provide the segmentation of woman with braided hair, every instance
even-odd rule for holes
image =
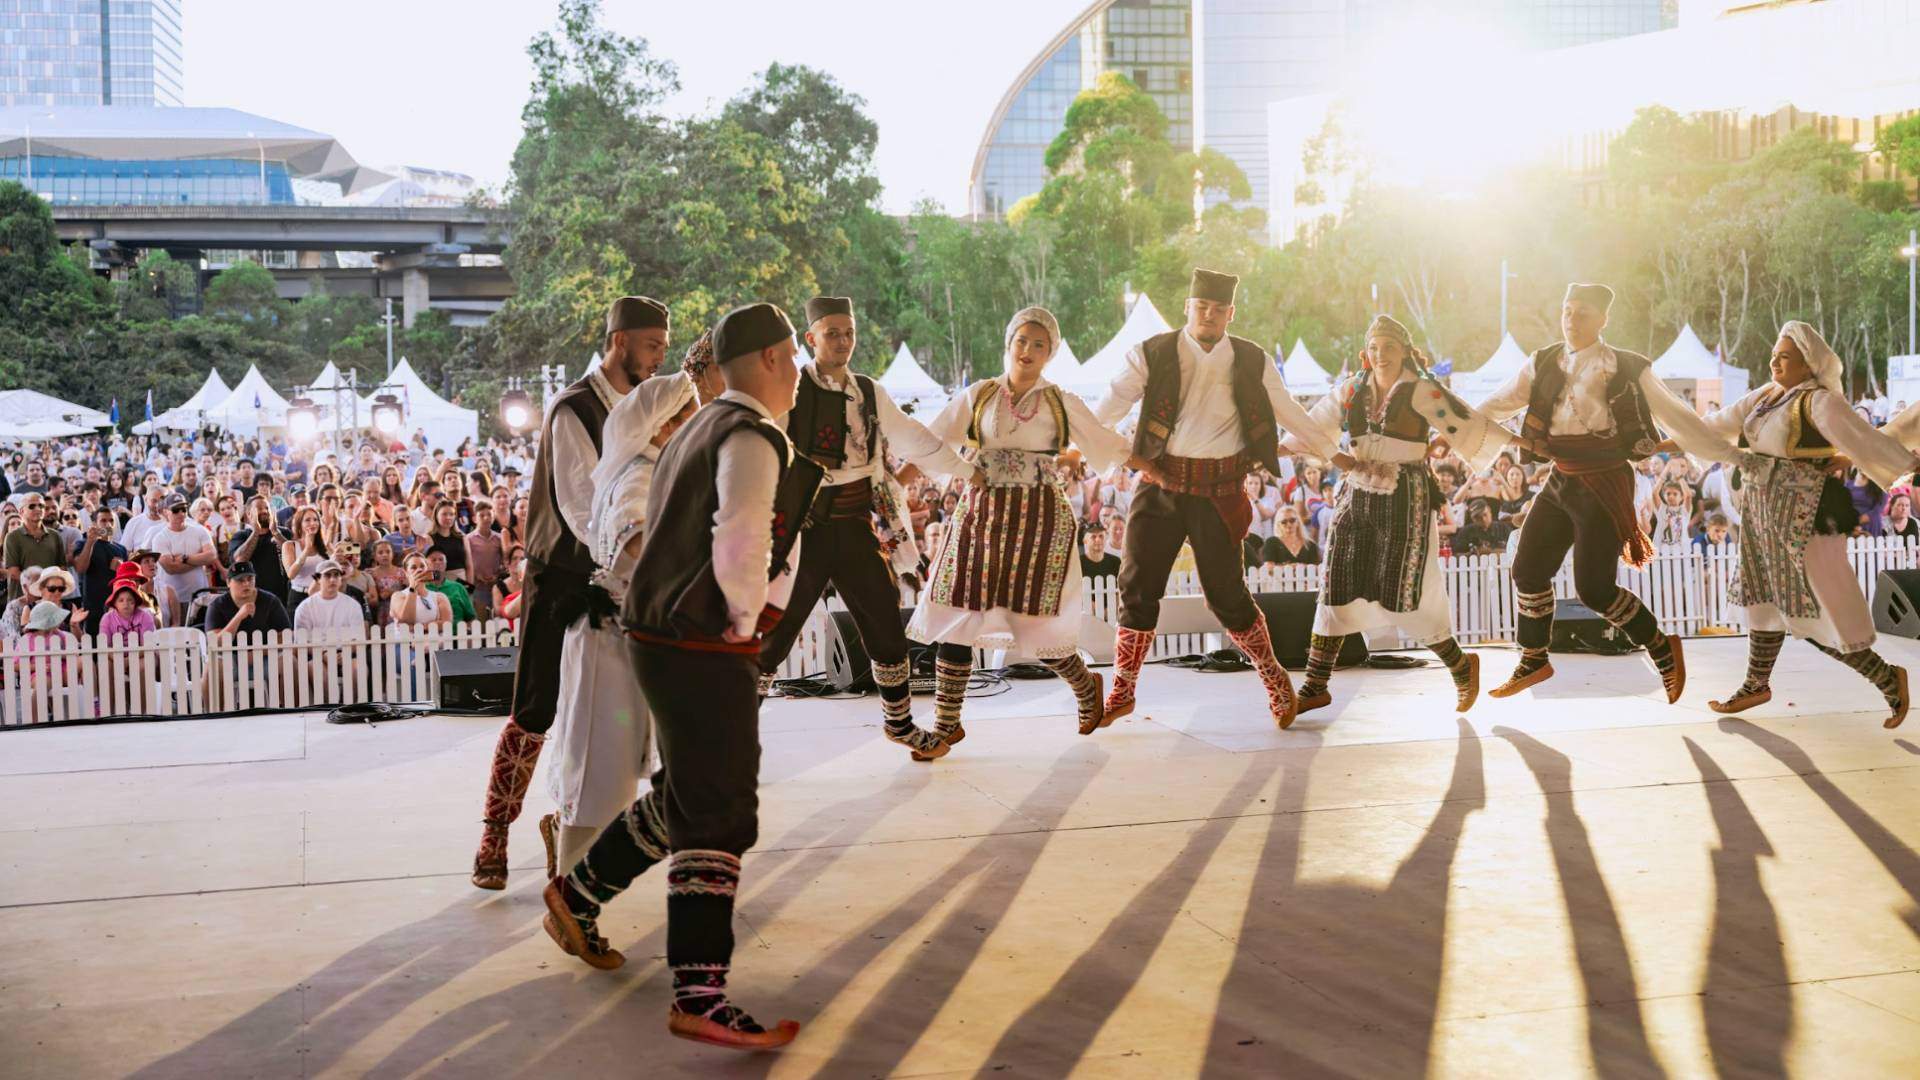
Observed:
[[[972,458],[974,477],[933,557],[927,590],[907,631],[912,640],[937,644],[935,735],[948,747],[964,738],[960,714],[976,648],[1004,648],[1037,657],[1071,686],[1078,701],[1080,734],[1090,734],[1105,723],[1102,679],[1088,671],[1078,651],[1082,583],[1075,516],[1055,461],[1072,444],[1096,472],[1130,457],[1127,440],[1099,424],[1081,398],[1046,381],[1041,373],[1061,342],[1057,320],[1045,308],[1034,306],[1017,312],[1005,330],[1005,373],[958,394],[928,428],[948,446]]]
[[[1891,711],[1883,726],[1893,729],[1903,721],[1910,704],[1907,669],[1889,664],[1872,648],[1876,635],[1872,618],[1847,554],[1848,536],[1859,520],[1846,486],[1833,474],[1840,454],[1881,487],[1891,488],[1917,464],[1898,436],[1910,429],[1898,421],[1884,429],[1875,429],[1850,408],[1841,379],[1841,361],[1814,327],[1795,320],[1784,324],[1770,360],[1771,382],[1703,419],[1714,434],[1742,442],[1737,479],[1742,525],[1739,574],[1730,598],[1746,607],[1750,641],[1749,669],[1745,680],[1728,698],[1708,703],[1717,713],[1738,713],[1771,700],[1770,671],[1789,632],[1860,673],[1881,691]]]
[[[1343,380],[1307,414],[1329,441],[1347,443],[1331,460],[1343,475],[1335,499],[1305,679],[1299,690],[1298,712],[1330,705],[1329,679],[1346,635],[1390,624],[1438,654],[1453,678],[1458,711],[1470,709],[1479,693],[1479,656],[1465,654],[1454,638],[1438,560],[1438,509],[1444,501],[1428,463],[1428,440],[1437,433],[1477,470],[1491,462],[1513,437],[1445,390],[1430,374],[1405,325],[1382,313],[1370,325],[1358,373]],[[1290,434],[1281,445],[1297,453],[1312,453],[1304,441]]]

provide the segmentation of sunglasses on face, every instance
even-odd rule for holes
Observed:
[[[40,591],[43,593],[63,593],[67,588],[64,584],[55,582],[43,585]]]

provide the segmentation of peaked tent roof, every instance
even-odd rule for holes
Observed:
[[[478,438],[478,411],[453,404],[440,396],[417,373],[408,359],[403,357],[386,383],[399,387],[404,411],[401,430],[406,433],[416,428],[424,432],[430,446],[452,449],[464,438]]]
[[[232,392],[216,369],[211,369],[198,390],[183,403],[156,415],[151,425],[144,421],[133,426],[134,434],[149,434],[156,429],[190,431],[198,429],[205,414],[218,407]]]
[[[0,421],[9,424],[27,424],[39,421],[57,420],[88,428],[107,427],[111,422],[109,414],[31,389],[0,390]]]
[[[225,400],[206,412],[206,423],[243,433],[257,432],[260,428],[285,426],[288,403],[267,381],[255,365],[250,367]]]
[[[1297,395],[1324,396],[1332,391],[1332,377],[1313,357],[1302,339],[1296,339],[1295,345],[1287,355],[1281,367],[1283,381],[1290,393]]]
[[[1055,369],[1062,376],[1077,372],[1084,366],[1073,350],[1070,343],[1063,335],[1059,348],[1049,366]],[[1060,378],[1054,378],[1055,383],[1059,382]]]
[[[903,341],[890,365],[877,381],[895,400],[944,401],[949,397],[947,390],[936,381],[918,364],[907,345]]]
[[[1655,375],[1662,379],[1721,379],[1719,357],[1711,350],[1707,349],[1689,325],[1683,325],[1674,342],[1652,365]]]
[[[1519,346],[1511,333],[1505,333],[1493,354],[1480,367],[1468,372],[1456,372],[1451,378],[1451,385],[1455,392],[1480,396],[1491,394],[1510,379],[1528,362],[1529,354]]]
[[[1103,395],[1125,369],[1127,353],[1146,339],[1173,329],[1156,309],[1145,293],[1139,295],[1121,328],[1100,350],[1082,364],[1070,383],[1053,380],[1082,395],[1097,397]]]

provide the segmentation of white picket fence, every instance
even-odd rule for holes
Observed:
[[[158,631],[137,645],[108,644],[89,637],[44,650],[24,650],[18,642],[0,644],[0,726],[133,715],[186,715],[258,708],[308,709],[355,702],[420,703],[433,701],[438,686],[434,655],[443,649],[490,648],[516,644],[516,632],[503,620],[432,629],[391,627],[354,631],[292,631],[227,635],[175,628]],[[1642,571],[1620,567],[1619,580],[1644,600],[1665,631],[1691,636],[1713,629],[1744,631],[1742,610],[1729,602],[1728,591],[1738,566],[1738,546],[1729,544],[1706,551],[1661,555]],[[1506,555],[1450,556],[1440,560],[1458,640],[1468,644],[1513,640],[1517,619]],[[1920,549],[1897,538],[1850,539],[1849,556],[1864,591],[1871,597],[1880,571],[1920,567]],[[834,601],[815,610],[778,675],[793,678],[826,672],[832,636],[828,623]],[[1318,591],[1322,567],[1298,565],[1247,573],[1248,584],[1255,592]],[[1083,592],[1086,615],[1111,626],[1118,612],[1116,579],[1097,578]],[[1156,659],[1220,646],[1212,634],[1173,634],[1155,640]],[[1199,595],[1198,576],[1183,570],[1172,576],[1168,596]],[[1570,568],[1563,567],[1554,584],[1557,597],[1574,598]]]
[[[371,627],[364,630],[299,630],[208,635],[196,629],[172,628],[156,631],[137,644],[113,643],[87,636],[45,649],[24,649],[17,641],[0,646],[0,726],[133,715],[184,715],[252,709],[305,709],[360,702],[412,703],[433,701],[438,683],[433,659],[440,650],[512,646],[516,633],[506,621],[496,620],[437,628]]]
[[[1712,629],[1744,633],[1744,611],[1727,598],[1739,564],[1738,544],[1728,543],[1700,551],[1657,555],[1645,569],[1618,568],[1618,581],[1644,600],[1664,631],[1694,637]],[[1457,639],[1464,644],[1513,641],[1518,623],[1508,555],[1451,555],[1440,559]],[[1872,598],[1880,571],[1920,567],[1920,548],[1899,538],[1853,538],[1848,541],[1849,556],[1864,593]],[[780,671],[782,679],[825,672],[831,639],[825,608],[816,612]],[[1322,582],[1320,565],[1290,565],[1247,572],[1247,583],[1254,592],[1317,592]],[[1119,602],[1116,578],[1091,579],[1083,595],[1088,615],[1110,626],[1117,621]],[[1221,647],[1221,642],[1206,634],[1174,634],[1157,637],[1150,656],[1161,659]],[[1177,570],[1170,581],[1167,596],[1190,596],[1202,593],[1196,573]],[[1553,583],[1557,598],[1576,599],[1570,564],[1564,565]],[[1375,647],[1410,647],[1412,643],[1391,633]]]

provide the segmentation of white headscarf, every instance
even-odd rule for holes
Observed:
[[[609,484],[634,457],[647,448],[662,425],[696,397],[694,384],[690,375],[683,371],[667,375],[658,375],[644,380],[613,407],[603,427],[601,456],[590,478],[597,489]]]
[[[1024,308],[1017,312],[1008,324],[1005,333],[1004,347],[1009,351],[1014,338],[1020,327],[1030,323],[1038,323],[1048,332],[1050,339],[1050,357],[1058,354],[1061,342],[1060,330],[1055,316],[1043,306],[1033,305]]]
[[[1790,338],[1795,344],[1810,369],[1816,385],[1827,390],[1845,400],[1841,360],[1816,329],[1806,322],[1795,320],[1783,324],[1780,335]]]

